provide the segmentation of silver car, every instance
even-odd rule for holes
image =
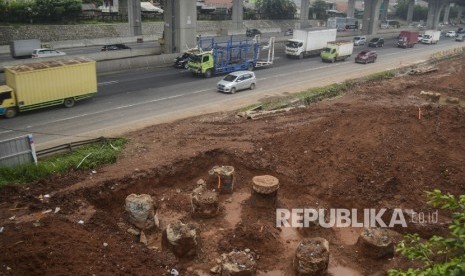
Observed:
[[[43,48],[41,49],[35,49],[32,54],[32,58],[42,58],[49,57],[62,56],[66,55],[66,53],[56,50],[47,48]]]
[[[356,46],[365,45],[366,41],[366,36],[356,36],[355,38],[354,36],[353,43],[354,41],[354,46]]]
[[[217,83],[217,89],[221,92],[225,92],[233,94],[237,91],[245,89],[249,89],[254,90],[257,81],[254,73],[250,71],[238,71],[229,74],[225,76],[222,80]]]

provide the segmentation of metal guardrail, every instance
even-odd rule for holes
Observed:
[[[27,163],[37,163],[37,156],[35,150],[34,143],[32,138],[32,134],[22,136],[6,140],[0,141],[0,167],[11,167]]]
[[[68,143],[57,146],[52,147],[47,149],[43,149],[36,152],[36,153],[38,157],[42,157],[55,153],[66,151],[71,151],[76,148],[80,146],[81,146],[98,142],[102,142],[110,140],[115,140],[119,138],[112,138],[100,137],[98,138],[85,140]]]

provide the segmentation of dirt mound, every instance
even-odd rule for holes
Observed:
[[[344,96],[257,120],[238,118],[232,113],[218,113],[155,126],[130,134],[130,142],[117,164],[98,169],[97,173],[73,172],[23,186],[8,186],[0,189],[0,227],[4,227],[0,237],[0,274],[24,275],[29,274],[107,274],[168,275],[173,267],[183,275],[204,275],[212,268],[223,253],[248,249],[257,256],[257,267],[261,272],[279,275],[292,272],[292,257],[299,241],[304,238],[321,237],[329,241],[331,250],[329,270],[333,275],[368,275],[406,264],[402,258],[372,260],[358,253],[354,247],[361,228],[339,228],[305,231],[289,228],[277,229],[275,209],[256,208],[251,204],[252,178],[258,175],[271,175],[279,179],[277,208],[344,208],[361,210],[365,208],[400,208],[428,212],[433,211],[425,203],[425,192],[436,188],[455,194],[463,193],[465,186],[465,116],[464,103],[465,97],[464,64],[462,58],[438,64],[440,70],[425,75],[405,76],[383,81],[357,85]],[[199,179],[208,179],[212,166],[234,166],[234,193],[218,195],[219,214],[212,218],[197,218],[192,216],[191,196]],[[150,249],[139,241],[139,237],[127,231],[131,226],[125,211],[125,198],[131,194],[149,194],[156,202],[160,228],[148,234],[151,240]],[[194,260],[177,259],[170,251],[161,251],[161,232],[168,224],[178,220],[199,225],[200,249]],[[403,232],[418,231],[425,237],[447,230],[447,214],[440,212],[437,224],[392,229],[397,242]],[[422,90],[442,93],[438,104],[419,96]],[[443,99],[449,97],[459,97],[459,104],[448,104]]]

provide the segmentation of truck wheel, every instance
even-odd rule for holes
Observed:
[[[7,107],[5,114],[4,113],[5,118],[9,118],[8,119],[15,117],[17,115],[17,111],[16,108],[12,107],[8,108]]]
[[[188,63],[185,63],[184,68],[185,69],[189,69]]]
[[[299,59],[303,59],[303,55],[304,57],[303,53],[300,53],[299,55]]]
[[[205,78],[210,78],[212,76],[212,72],[209,68],[208,70],[206,70],[205,74]]]
[[[253,63],[249,63],[247,69],[249,71],[253,71],[254,67]]]
[[[75,101],[74,98],[68,98],[64,100],[64,105],[66,108],[70,108],[74,106],[75,105]]]
[[[332,58],[331,61],[331,63],[334,63],[335,62],[335,58]]]
[[[236,88],[234,87],[232,88],[231,88],[230,92],[231,94],[235,94],[236,92]]]

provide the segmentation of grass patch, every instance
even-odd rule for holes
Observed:
[[[366,77],[366,80],[369,81],[376,81],[385,79],[389,79],[395,77],[395,72],[391,70],[387,70],[389,71],[385,71],[377,73],[372,74]]]
[[[115,163],[119,154],[127,140],[125,139],[117,139],[115,140],[108,140],[84,146],[77,148],[71,152],[54,155],[39,161],[38,164],[25,164],[10,168],[0,168],[0,186],[14,183],[21,184],[43,179],[53,174],[61,174],[73,170],[81,170],[94,169],[102,165]]]

